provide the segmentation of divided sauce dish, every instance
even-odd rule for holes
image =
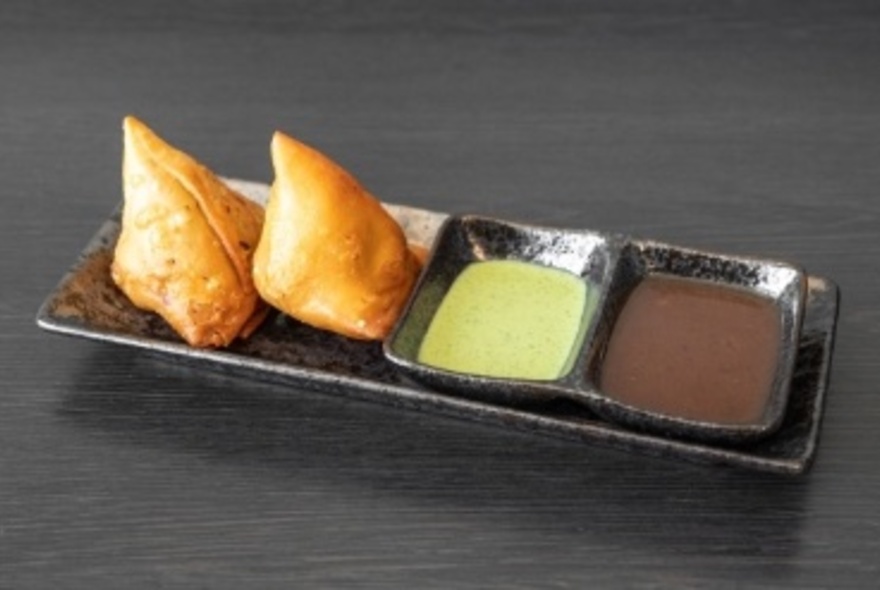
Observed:
[[[579,403],[603,419],[636,431],[654,432],[668,437],[738,444],[756,440],[774,433],[785,416],[806,297],[806,276],[800,268],[781,262],[704,252],[616,234],[539,227],[472,215],[449,217],[440,230],[424,270],[394,330],[384,342],[385,357],[412,378],[446,392],[495,403],[538,404],[559,398]],[[509,307],[509,317],[492,321],[508,323],[502,338],[486,340],[491,346],[540,357],[547,349],[565,348],[559,370],[534,379],[523,364],[496,373],[499,361],[488,356],[484,368],[453,359],[448,362],[425,355],[426,335],[439,330],[435,323],[459,312],[450,310],[462,277],[488,261],[552,270],[584,285],[579,299],[542,299],[528,288],[529,274],[511,275],[500,289],[523,291],[522,303],[505,298],[502,305],[487,304],[483,311]],[[549,343],[523,352],[534,332],[522,332],[528,313],[516,305],[532,306],[548,330],[562,320],[547,312],[578,305],[574,326],[563,338],[549,332],[535,336]],[[480,356],[480,338],[464,330],[462,340],[443,343],[466,351],[465,357]],[[672,403],[656,404],[658,398],[671,399]],[[740,400],[751,408],[740,412]],[[486,272],[483,279],[499,276]]]

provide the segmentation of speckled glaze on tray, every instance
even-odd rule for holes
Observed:
[[[564,400],[496,401],[473,399],[436,391],[408,379],[384,357],[380,343],[358,342],[311,328],[279,314],[269,318],[252,337],[225,350],[204,350],[188,347],[158,316],[135,309],[109,278],[109,266],[119,230],[118,211],[106,220],[82,253],[78,261],[41,306],[36,320],[42,328],[55,332],[136,347],[176,361],[250,378],[292,385],[417,410],[432,412],[645,454],[708,464],[725,465],[793,475],[807,471],[816,455],[830,369],[838,305],[838,288],[829,280],[807,276],[803,321],[794,361],[788,406],[779,429],[767,438],[745,445],[690,441],[640,432],[604,420],[586,408]],[[447,216],[441,213],[388,205],[411,239],[430,245]],[[229,180],[230,184],[256,201],[266,201],[267,187],[261,184]]]

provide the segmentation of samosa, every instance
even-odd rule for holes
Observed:
[[[184,340],[195,347],[221,347],[229,345],[236,337],[248,335],[264,317],[268,308],[262,303],[254,286],[251,272],[253,256],[260,234],[264,217],[263,208],[232,190],[201,163],[166,143],[138,119],[130,116],[124,119],[124,147],[123,170],[124,200],[121,232],[115,249],[111,272],[114,281],[136,306],[161,315]]]
[[[391,330],[407,299],[420,271],[420,262],[409,247],[401,227],[352,175],[322,153],[280,132],[276,132],[271,143],[271,153],[275,176],[266,210],[266,219],[254,260],[254,281],[261,295],[268,303],[302,322],[352,338],[366,340],[382,339]]]

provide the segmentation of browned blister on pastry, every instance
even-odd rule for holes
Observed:
[[[262,296],[267,302],[302,322],[356,339],[381,339],[390,331],[409,295],[420,269],[420,262],[408,246],[402,229],[374,198],[346,171],[321,153],[281,133],[275,133],[271,148],[275,177],[266,211],[266,220],[254,262],[254,281]]]
[[[126,117],[124,121],[124,155],[123,168],[124,204],[121,233],[115,250],[112,271],[114,281],[136,306],[159,314],[191,345],[201,347],[224,347],[240,336],[245,336],[257,326],[267,311],[253,284],[251,272],[253,256],[261,231],[264,215],[263,208],[233,191],[202,164],[166,143],[135,117]]]

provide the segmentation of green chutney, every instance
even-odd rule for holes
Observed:
[[[470,263],[457,277],[438,308],[423,339],[417,358],[421,363],[452,371],[491,377],[536,380],[555,380],[570,371],[576,351],[595,307],[594,297],[590,297],[586,281],[567,271],[526,262],[506,260]]]

